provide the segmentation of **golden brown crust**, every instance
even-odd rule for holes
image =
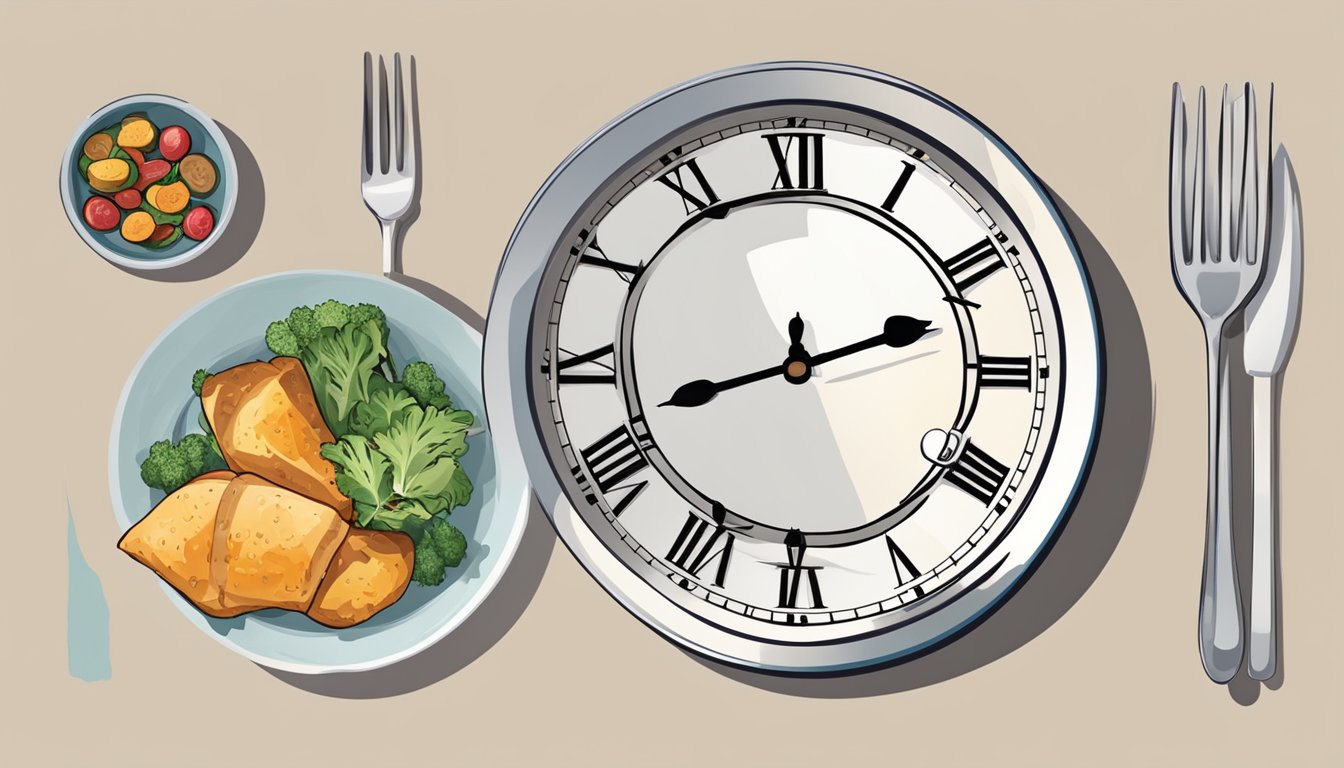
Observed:
[[[299,360],[292,358],[278,357],[268,363],[259,361],[236,366],[206,378],[202,386],[202,405],[228,465],[237,472],[254,474],[334,508],[346,520],[352,519],[352,504],[336,487],[334,465],[320,455],[320,445],[336,440],[322,419],[310,382]]]
[[[299,611],[307,610],[330,563],[350,528],[332,508],[253,475],[241,474],[229,483],[223,494],[216,519],[212,549],[211,580],[220,588],[222,604],[226,607],[245,606],[275,607]]]
[[[316,621],[329,627],[342,628],[361,623],[400,599],[407,588],[413,570],[414,544],[410,537],[402,533],[355,528],[351,530],[334,557],[307,613]]]
[[[126,532],[118,543],[118,547],[153,571],[205,613],[221,618],[234,616],[259,607],[240,603],[229,606],[222,605],[220,591],[211,577],[211,555],[218,509],[227,488],[235,476],[231,471],[217,471],[203,474],[167,496],[140,521]]]

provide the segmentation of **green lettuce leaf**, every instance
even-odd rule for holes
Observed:
[[[397,386],[375,387],[368,400],[357,405],[350,421],[350,427],[355,433],[371,438],[378,434],[389,430],[394,420],[403,410],[417,405],[416,399]]]
[[[321,455],[337,466],[336,479],[338,489],[353,501],[357,515],[357,522],[362,526],[367,526],[383,512],[387,504],[394,499],[391,474],[391,466],[386,456],[375,448],[373,443],[363,436],[348,435],[337,442],[325,444],[320,449]]]
[[[418,540],[425,526],[434,517],[423,505],[414,499],[401,499],[383,508],[374,516],[366,527],[377,529],[404,532]]]
[[[378,434],[376,438],[379,447],[387,456],[392,466],[393,490],[400,495],[412,498],[421,498],[438,495],[446,489],[458,467],[455,461],[443,461],[465,453],[466,425],[433,407],[427,408],[412,406],[404,409],[394,420],[387,432]]]

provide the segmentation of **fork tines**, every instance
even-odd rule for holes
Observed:
[[[416,153],[414,130],[407,131],[406,114],[400,52],[393,55],[393,105],[389,112],[388,73],[383,55],[378,56],[376,81],[371,54],[366,52],[364,56],[364,97],[362,130],[364,179],[387,174],[393,175],[413,173],[415,167]]]
[[[1199,89],[1193,150],[1187,133],[1186,110],[1180,83],[1173,85],[1171,148],[1171,197],[1170,204],[1172,257],[1186,263],[1229,260],[1255,263],[1263,249],[1265,189],[1260,185],[1256,99],[1253,86],[1245,82],[1241,94],[1234,99],[1228,86],[1224,86],[1220,117],[1216,186],[1207,169],[1205,88]],[[1269,106],[1271,141],[1274,90],[1271,84]],[[1217,202],[1216,207],[1205,204],[1211,198]]]

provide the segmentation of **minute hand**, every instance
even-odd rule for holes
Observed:
[[[679,387],[666,402],[658,404],[662,406],[695,407],[708,403],[720,392],[747,384],[783,375],[785,370],[785,364],[780,364],[758,371],[718,382],[703,379],[690,382]]]
[[[883,333],[833,350],[814,354],[809,361],[811,365],[816,366],[839,359],[858,352],[880,346],[902,347],[914,343],[930,331],[930,322],[905,316],[895,315],[885,320]]]

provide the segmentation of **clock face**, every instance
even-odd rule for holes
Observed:
[[[980,586],[1015,556],[1006,541],[1030,507],[1064,420],[1065,371],[1071,363],[1049,265],[1000,197],[934,140],[856,108],[802,103],[719,112],[686,127],[672,142],[653,143],[587,201],[540,268],[522,373],[538,450],[564,493],[574,546],[603,553],[588,566],[637,588],[636,612],[676,639],[730,661],[789,670],[826,667],[826,647],[846,666],[902,654],[932,634],[908,629]],[[774,648],[823,648],[797,656],[805,661],[774,661]],[[906,636],[875,652],[872,638],[893,630]],[[1050,530],[1064,511],[1050,508]],[[1035,537],[1033,556],[1049,537]]]

